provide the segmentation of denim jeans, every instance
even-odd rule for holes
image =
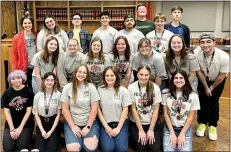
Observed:
[[[127,152],[128,150],[128,118],[124,123],[119,133],[116,137],[110,137],[106,131],[103,125],[101,125],[100,130],[100,141],[101,151],[104,152],[110,152],[114,151],[119,152]],[[112,122],[114,123],[109,123],[109,125],[112,129],[117,127],[118,123],[119,122]]]
[[[164,133],[163,142],[163,150],[166,151],[192,151],[192,126],[189,127],[185,134],[185,147],[183,149],[179,149],[177,144],[175,148],[173,148],[169,143],[170,133],[168,128],[166,124],[165,123],[164,130],[163,135]],[[173,125],[174,132],[175,130],[175,135],[178,137],[182,129],[182,127],[174,127]]]
[[[38,93],[39,91],[39,87],[35,76],[32,76],[32,86],[34,94]]]
[[[68,123],[66,122],[64,122],[64,130],[66,145],[73,143],[79,143],[81,147],[84,151],[95,151],[97,150],[97,146],[95,150],[89,150],[84,144],[84,139],[86,138],[93,137],[97,137],[95,138],[99,139],[99,125],[97,120],[95,120],[88,134],[86,135],[88,136],[82,137],[76,137],[72,131]],[[81,129],[84,127],[80,127]]]
[[[196,75],[192,81],[191,86],[193,91],[196,92],[197,92],[198,82],[198,77]]]

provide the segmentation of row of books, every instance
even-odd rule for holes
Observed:
[[[53,15],[57,20],[68,20],[67,9],[50,9],[38,8],[40,9],[36,9],[36,15],[38,20],[43,20],[46,15],[49,14]],[[100,18],[101,9],[99,8],[93,8],[91,9],[71,9],[70,11],[70,15],[71,19],[72,17],[75,13],[80,13],[82,16],[84,21],[85,20],[99,20]],[[133,14],[135,17],[135,8],[112,8],[108,9],[104,9],[104,11],[108,11],[110,14],[111,19],[123,19],[125,15],[129,14]]]
[[[49,14],[55,17],[56,20],[68,20],[67,11],[67,9],[37,9],[36,12],[36,16],[38,20],[43,20],[46,15]]]
[[[124,27],[124,23],[122,22],[110,22],[110,26],[111,26],[118,30],[118,31],[123,29]]]

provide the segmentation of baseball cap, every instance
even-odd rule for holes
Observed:
[[[124,21],[128,18],[133,18],[135,20],[134,16],[131,14],[129,14],[124,17]]]
[[[215,41],[215,38],[213,34],[208,32],[203,32],[199,37],[199,41],[203,39],[211,39]]]

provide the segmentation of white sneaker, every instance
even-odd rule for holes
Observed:
[[[32,149],[31,152],[39,152],[39,150],[37,149]]]
[[[27,149],[24,149],[20,150],[20,152],[29,152],[29,150]]]
[[[206,129],[206,125],[201,123],[201,125],[200,123],[197,129],[196,134],[196,135],[202,137],[203,137]]]
[[[210,126],[209,129],[209,139],[212,140],[217,140],[217,131],[216,127],[212,126]]]

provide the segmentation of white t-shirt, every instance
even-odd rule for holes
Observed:
[[[154,30],[150,32],[146,35],[147,38],[151,40],[152,44],[153,44],[153,41],[160,40],[159,48],[158,45],[153,45],[152,45],[155,51],[156,51],[162,54],[162,53],[166,52],[168,48],[168,44],[170,39],[174,33],[172,33],[172,32],[165,29],[163,34],[162,36],[162,32],[160,33],[156,32],[156,30]]]
[[[114,122],[119,122],[122,112],[124,107],[127,107],[132,104],[132,99],[131,99],[128,91],[125,87],[121,86],[120,86],[117,94],[113,88],[107,88],[99,87],[98,90],[100,98],[100,105],[104,118],[105,119],[107,123]]]
[[[153,82],[154,88],[153,95],[154,93],[153,101],[153,105],[143,107],[144,102],[148,102],[145,100],[144,100],[147,95],[146,91],[146,87],[142,88],[141,86],[141,93],[138,85],[138,81],[136,81],[128,86],[128,90],[130,94],[131,98],[133,101],[134,104],[135,102],[137,112],[138,114],[142,125],[147,125],[151,123],[152,116],[154,111],[155,104],[157,104],[161,103],[162,100],[161,93],[159,86],[154,83]],[[135,121],[133,117],[131,113],[130,118],[134,123]]]
[[[123,29],[119,31],[115,37],[115,41],[119,36],[123,36],[127,38],[130,48],[132,56],[133,55],[137,52],[138,52],[138,44],[140,40],[141,39],[145,37],[143,34],[143,33],[136,29],[133,29],[133,30],[129,32],[124,29]]]
[[[215,47],[214,48],[214,56],[212,55],[210,56],[204,56],[204,53],[202,49],[198,49],[194,50],[195,53],[197,57],[199,63],[200,69],[205,75],[206,77],[207,75],[210,81],[215,81],[219,74],[222,73],[228,73],[229,71],[229,62],[230,58],[228,54],[224,51]],[[207,61],[208,65],[209,75],[207,72],[205,59]],[[213,56],[213,59],[212,57]]]
[[[93,34],[92,39],[96,37],[98,37],[102,40],[103,48],[103,52],[104,54],[108,54],[111,50],[112,52],[112,50],[114,43],[114,39],[115,35],[119,32],[116,29],[110,26],[107,28],[109,29],[103,30],[101,27],[96,30]]]
[[[75,104],[72,97],[72,83],[69,83],[65,85],[63,89],[61,98],[61,102],[67,102],[69,103],[70,111],[72,118],[74,122],[77,126],[84,126],[87,124],[91,109],[91,103],[99,101],[99,96],[95,86],[91,83],[84,84],[80,85],[77,89],[77,100]]]
[[[46,103],[43,102],[45,102],[44,93],[45,92],[39,92],[35,95],[33,105],[33,109],[37,109],[38,112],[40,116],[46,117],[47,116],[49,117],[54,115],[57,114],[57,110],[60,109],[61,109],[60,99],[61,97],[61,93],[58,91],[54,91],[52,95],[52,96],[51,98],[51,94],[46,94]],[[48,115],[45,114],[45,104],[47,104],[47,102],[51,103],[47,105],[49,105],[49,108]]]
[[[192,92],[189,96],[188,100],[185,100],[182,96],[182,92],[178,92],[176,93],[177,101],[171,94],[169,90],[170,89],[164,89],[162,92],[162,99],[163,97],[162,105],[165,105],[167,108],[170,119],[173,126],[178,127],[182,127],[184,126],[188,116],[188,113],[193,110],[198,110],[200,109],[200,105],[198,95],[194,92]]]

